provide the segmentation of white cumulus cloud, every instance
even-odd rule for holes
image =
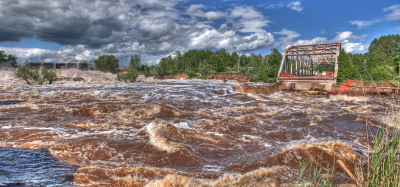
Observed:
[[[289,39],[293,39],[300,36],[300,34],[295,31],[287,30],[288,29],[283,29],[279,32],[274,32],[274,34],[285,35],[287,36],[285,38]]]
[[[222,33],[215,29],[208,29],[203,32],[204,33],[193,35],[190,44],[190,48],[203,49],[213,49],[217,50],[221,48],[224,48],[231,51],[251,51],[256,49],[260,49],[268,47],[272,45],[274,41],[272,34],[264,31],[258,32],[248,36],[239,36],[232,30]]]
[[[299,1],[293,1],[289,3],[288,2],[287,7],[298,12],[301,12],[303,9],[302,5],[301,7],[301,2]]]
[[[286,36],[279,39],[280,41],[280,45],[282,46],[286,46],[290,44],[293,40],[293,39],[298,37],[301,35],[295,31],[290,30],[286,29],[283,29],[279,32],[274,32],[274,34],[282,35]]]
[[[362,44],[361,42],[353,42],[357,40],[362,41],[367,35],[358,36],[354,35],[353,34],[353,33],[349,31],[345,31],[343,32],[339,32],[336,36],[336,37],[330,40],[324,37],[317,37],[310,40],[298,40],[294,42],[290,42],[285,44],[286,45],[282,45],[284,49],[285,49],[290,46],[307,45],[322,44],[327,43],[341,43],[342,48],[343,48],[347,51],[345,52],[354,53],[364,52],[369,49],[368,48],[369,45]]]
[[[335,38],[330,41],[335,42],[340,42],[346,40],[362,40],[367,36],[366,34],[361,36],[357,36],[353,35],[354,34],[350,31],[342,31],[344,32],[339,32]]]
[[[190,5],[188,9],[187,7],[186,14],[198,17],[206,18],[208,20],[213,21],[211,20],[216,20],[221,19],[227,16],[226,13],[219,11],[214,11],[204,12],[201,10],[207,8],[203,5],[201,4],[197,4],[195,5]]]
[[[255,9],[254,7],[248,6],[237,6],[232,9],[231,8],[230,17],[234,20],[238,20],[234,22],[234,26],[242,32],[259,32],[264,30],[263,27],[267,27],[268,25],[271,21],[260,12]]]

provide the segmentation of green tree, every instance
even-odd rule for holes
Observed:
[[[134,68],[132,69],[138,70],[141,65],[141,57],[138,55],[133,55],[135,56],[131,56],[130,59],[130,66]]]
[[[260,65],[256,75],[255,76],[252,80],[253,81],[270,82],[274,82],[278,73],[280,65],[282,59],[282,55],[276,48],[272,48],[270,54],[266,55],[264,59],[261,59]]]
[[[150,68],[148,65],[141,65],[138,70],[138,71],[142,73],[147,77],[151,75]]]
[[[57,81],[57,76],[55,72],[52,70],[48,70],[47,68],[43,67],[42,66],[41,72],[41,76],[42,76],[44,80],[48,81],[48,84],[52,84],[56,79]]]
[[[159,62],[156,66],[156,77],[158,78],[162,78],[163,76],[168,74],[173,71],[173,69],[171,65],[173,61],[172,57],[169,54],[169,56],[162,58],[161,58]]]
[[[268,71],[267,71],[265,63],[260,63],[260,67],[258,69],[257,73],[255,77],[251,79],[251,81],[256,82],[268,82]]]
[[[26,81],[27,84],[31,84],[31,81],[34,76],[34,72],[33,72],[29,70],[30,66],[29,63],[25,62],[25,66],[20,67],[16,70],[15,75],[16,78],[20,78]]]
[[[268,76],[272,81],[276,81],[275,80],[277,76],[282,59],[282,54],[277,50],[279,49],[274,48],[272,50],[271,48],[271,53],[266,57],[267,61],[266,67],[268,75]]]
[[[378,66],[386,64],[394,65],[394,60],[393,56],[394,57],[400,54],[400,34],[396,34],[394,35],[382,36],[379,38],[372,41],[368,49],[369,52],[374,61],[378,64]]]
[[[16,67],[17,62],[15,61],[19,58],[14,55],[8,54],[10,55],[6,55],[4,51],[0,51],[0,66],[5,67]]]
[[[350,57],[351,56],[347,54],[344,49],[341,49],[340,53],[338,57],[338,78],[339,82],[343,82],[345,80],[357,78],[358,72],[357,74],[357,70],[354,65]]]
[[[213,72],[211,64],[206,61],[208,60],[203,60],[205,61],[200,62],[199,66],[198,70],[199,68],[199,72],[201,75],[200,79],[201,78],[206,79],[210,73],[214,73],[214,70]]]
[[[391,73],[387,70],[389,69],[382,66],[378,66],[369,71],[369,73],[371,77],[368,77],[374,81],[381,80],[387,80],[392,78]]]
[[[106,54],[98,57],[98,59],[94,61],[95,65],[95,69],[100,71],[109,72],[116,72],[116,71],[119,66],[119,60],[113,55],[106,55]]]
[[[399,69],[400,57],[399,59],[400,51],[400,34],[396,34],[394,35],[382,36],[377,39],[374,39],[371,43],[368,50],[367,56],[367,60],[366,67],[371,74],[372,77],[379,78],[375,80],[390,79],[394,76],[389,75],[399,75]]]

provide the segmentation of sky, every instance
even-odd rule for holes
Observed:
[[[288,47],[294,45],[308,45],[324,43],[341,43],[346,52],[355,53],[364,53],[373,39],[381,36],[400,33],[400,2],[396,0],[325,0],[321,1],[309,0],[263,0],[223,0],[219,1],[203,0],[0,0],[0,49],[7,54],[15,54],[18,58],[17,62],[20,66],[27,60],[31,62],[73,62],[86,61],[91,63],[103,54],[113,55],[120,60],[120,66],[125,66],[128,58],[135,55],[140,55],[143,64],[156,65],[160,59],[178,51],[185,52],[192,49],[201,50],[217,50],[224,48],[231,53],[239,51],[245,54],[255,53],[265,55],[269,54],[272,48],[277,48],[281,53]]]

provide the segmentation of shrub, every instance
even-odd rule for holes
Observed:
[[[47,81],[48,81],[48,84],[50,84],[56,80],[57,80],[57,76],[55,72],[53,70],[49,70],[43,66],[40,71],[40,74],[38,70],[29,70],[30,66],[27,62],[25,65],[17,69],[17,70],[15,73],[15,77],[24,79],[27,83],[28,84],[32,84],[32,81],[35,82],[39,83],[37,84],[42,84]]]
[[[117,79],[118,81],[131,82],[135,82],[137,77],[138,77],[138,72],[136,71],[131,67],[130,67],[127,72],[122,73],[117,75]]]
[[[41,70],[41,74],[42,78],[46,81],[47,79],[48,83],[49,84],[50,84],[54,81],[57,80],[57,76],[55,72],[52,70],[48,70],[48,69],[43,67]]]
[[[32,79],[34,75],[34,72],[29,70],[29,65],[26,64],[25,66],[19,67],[15,73],[15,77],[17,78],[21,78],[26,81],[27,84],[31,84],[31,82],[30,82]]]
[[[190,77],[196,77],[197,75],[195,71],[191,70],[187,71],[186,74]]]

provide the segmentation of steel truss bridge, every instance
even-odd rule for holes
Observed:
[[[292,46],[285,50],[277,77],[277,83],[280,84],[282,89],[287,90],[313,90],[317,88],[331,90],[332,85],[336,83],[338,70],[338,58],[341,48],[341,43],[332,43],[330,44],[318,44],[314,45]]]

